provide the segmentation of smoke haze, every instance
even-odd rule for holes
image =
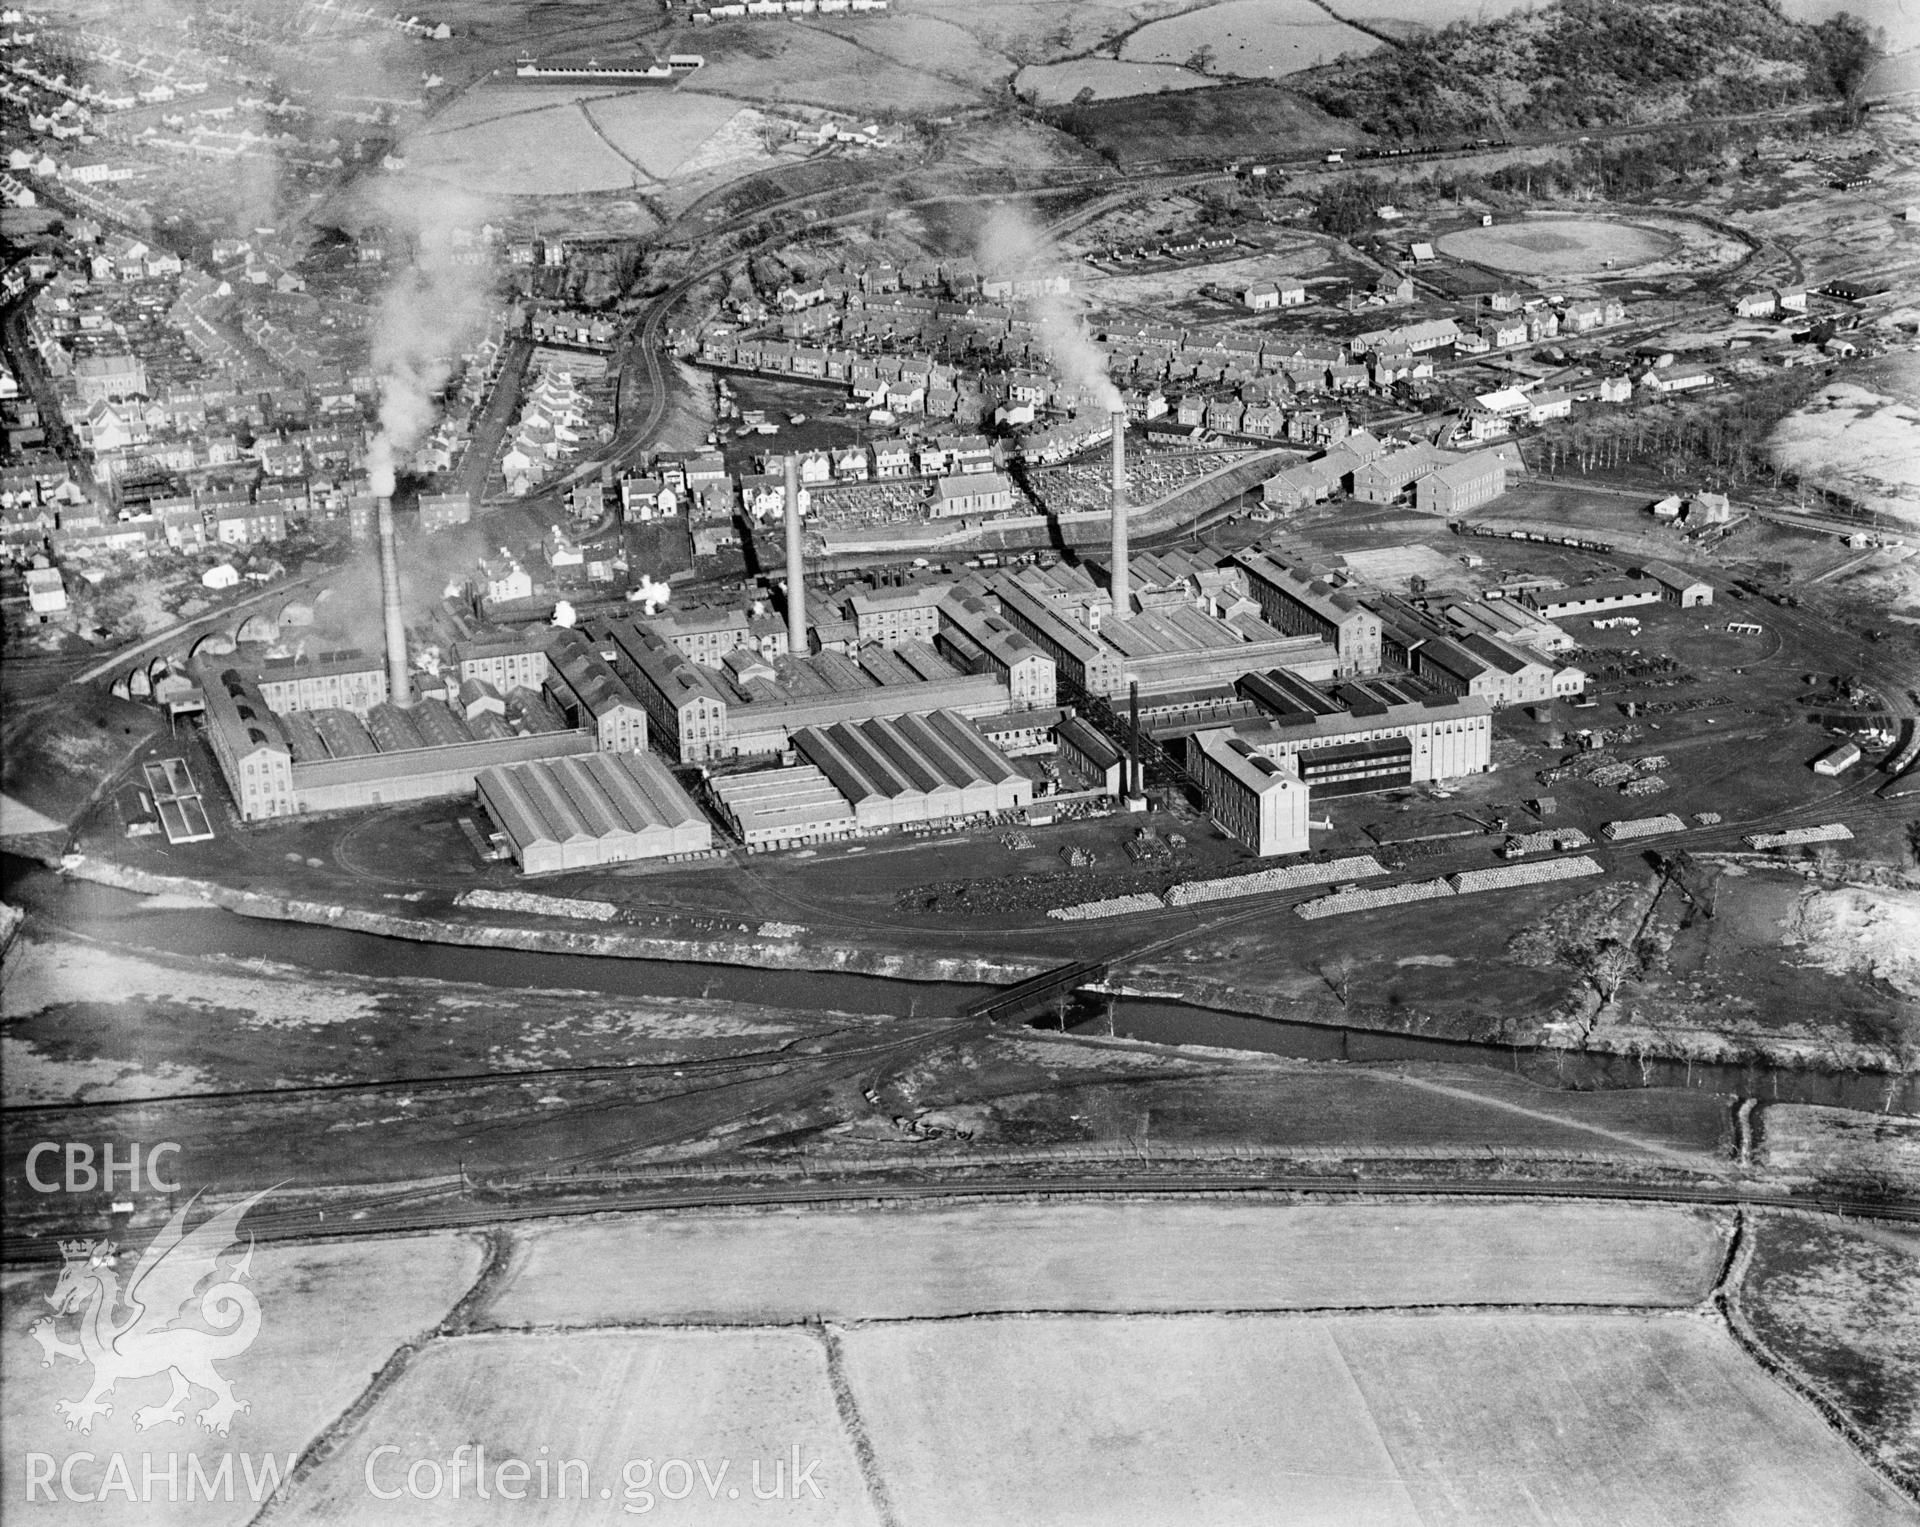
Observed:
[[[1061,295],[1043,294],[1030,300],[1040,337],[1061,379],[1089,397],[1100,411],[1110,414],[1125,407],[1121,394],[1108,373],[1107,359],[1090,338],[1080,313]],[[1055,244],[1022,208],[1010,203],[995,205],[981,227],[977,245],[978,260],[986,272],[1016,276],[1058,274],[1064,262]]]
[[[385,292],[371,342],[371,357],[380,385],[379,418],[368,461],[372,492],[384,496],[393,493],[396,472],[437,421],[441,394],[463,343],[485,320],[493,281],[492,266],[455,260],[446,235],[454,228],[477,229],[485,217],[484,205],[466,193],[409,183],[404,194],[392,189],[378,199],[378,213],[389,229],[412,249],[412,259]]]

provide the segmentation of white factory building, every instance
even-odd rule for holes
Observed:
[[[1304,852],[1308,849],[1308,790],[1291,759],[1275,761],[1226,728],[1194,736],[1193,771],[1206,796],[1211,818],[1221,829],[1261,857]]]
[[[664,765],[650,754],[594,753],[485,769],[475,777],[479,799],[508,842],[511,852],[526,873],[535,874],[704,852],[712,846],[712,826]]]

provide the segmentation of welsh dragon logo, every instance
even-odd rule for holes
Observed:
[[[116,1244],[107,1240],[62,1242],[63,1265],[56,1287],[46,1298],[57,1314],[37,1321],[30,1332],[45,1352],[42,1366],[51,1367],[57,1356],[92,1365],[93,1380],[84,1398],[54,1402],[69,1428],[90,1434],[96,1417],[114,1413],[108,1399],[119,1382],[170,1374],[173,1389],[165,1405],[143,1405],[133,1413],[134,1425],[142,1431],[167,1421],[184,1424],[183,1404],[196,1387],[212,1393],[215,1402],[197,1413],[197,1420],[217,1435],[227,1435],[234,1414],[250,1409],[214,1365],[246,1351],[260,1331],[261,1313],[253,1292],[245,1286],[254,1252],[250,1235],[245,1253],[223,1267],[219,1259],[237,1243],[238,1222],[271,1188],[215,1213],[188,1231],[185,1218],[200,1195],[181,1205],[140,1256],[123,1288]],[[59,1335],[58,1316],[78,1315],[77,1342]]]

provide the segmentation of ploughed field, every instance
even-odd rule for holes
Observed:
[[[306,1373],[237,1355],[228,1374],[255,1402],[224,1441],[170,1435],[162,1445],[204,1452],[305,1448],[294,1484],[263,1518],[275,1522],[586,1522],[634,1513],[699,1521],[1463,1524],[1917,1523],[1920,1514],[1828,1427],[1817,1410],[1747,1357],[1708,1298],[1726,1262],[1732,1221],[1718,1212],[1620,1205],[1418,1204],[1285,1205],[1056,1200],[1049,1203],[648,1215],[518,1227],[501,1234],[489,1272],[459,1304],[451,1237],[388,1241],[363,1265],[369,1309],[414,1269],[415,1309],[360,1329],[339,1307],[339,1277],[304,1272],[316,1253],[271,1244],[255,1250],[263,1311],[284,1330],[310,1333]],[[61,1431],[47,1399],[80,1388],[71,1364],[5,1400],[10,1453],[102,1451]],[[44,1520],[164,1521],[152,1505],[41,1503]],[[18,1352],[47,1273],[6,1280],[8,1340]],[[412,1342],[385,1367],[363,1338]],[[72,1471],[83,1487],[100,1478],[90,1462]]]

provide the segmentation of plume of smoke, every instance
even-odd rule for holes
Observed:
[[[389,192],[379,200],[382,220],[413,247],[415,257],[397,276],[382,299],[370,350],[380,386],[379,420],[368,458],[371,491],[378,495],[391,495],[397,470],[435,423],[454,359],[466,337],[484,320],[492,281],[491,267],[453,259],[447,234],[454,227],[478,227],[485,210],[474,198],[455,190],[408,184],[405,193]]]
[[[1108,373],[1106,358],[1092,341],[1080,313],[1060,295],[1044,292],[1030,301],[1040,338],[1062,380],[1076,388],[1106,414],[1123,409],[1122,395]],[[978,258],[983,270],[1011,275],[1057,275],[1064,263],[1056,246],[1020,206],[1003,202],[992,209],[982,225],[977,242]]]

